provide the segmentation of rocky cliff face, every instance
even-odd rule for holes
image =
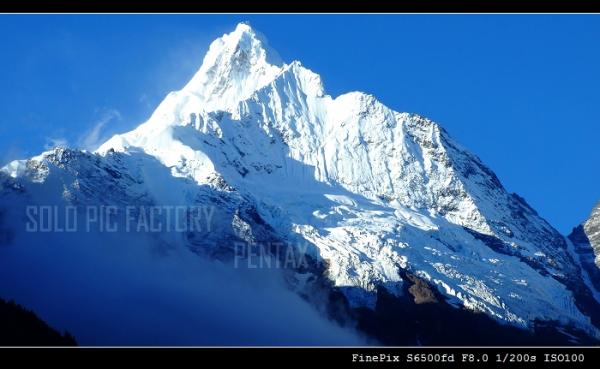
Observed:
[[[593,209],[590,216],[586,221],[574,228],[572,232],[568,237],[573,244],[582,266],[587,274],[586,279],[595,287],[596,291],[600,291],[600,202]]]

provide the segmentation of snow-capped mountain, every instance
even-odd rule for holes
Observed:
[[[502,323],[532,330],[540,321],[570,327],[598,340],[598,319],[589,311],[598,311],[598,275],[587,273],[579,251],[531,208],[520,196],[507,192],[493,172],[476,157],[454,141],[441,126],[419,115],[395,112],[371,95],[355,91],[335,97],[328,95],[320,77],[297,61],[285,64],[261,34],[242,22],[234,31],[214,41],[197,73],[183,89],[170,93],[146,122],[129,132],[113,136],[93,153],[64,149],[53,150],[31,159],[12,162],[3,168],[2,206],[16,210],[25,203],[108,204],[217,205],[216,228],[200,237],[189,231],[181,240],[161,236],[162,244],[181,243],[196,253],[213,256],[231,253],[232,242],[260,243],[276,240],[293,247],[303,246],[314,261],[325,266],[325,277],[335,290],[341,292],[352,309],[375,309],[381,289],[395,297],[406,296],[406,287],[425,282],[453,306],[483,313]],[[291,272],[290,287],[306,295],[314,291],[303,285],[316,270],[306,269]],[[584,228],[598,256],[598,222],[590,219]]]

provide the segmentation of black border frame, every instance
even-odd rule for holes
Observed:
[[[590,13],[600,13],[600,1],[592,0],[432,0],[303,0],[286,1],[282,0],[220,0],[116,0],[5,0],[0,3],[0,13],[171,13],[191,12],[196,13],[253,13],[379,13],[383,12],[402,13]]]

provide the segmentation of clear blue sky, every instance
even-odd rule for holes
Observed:
[[[73,146],[81,146],[129,129],[144,121],[168,92],[181,88],[199,67],[210,41],[233,28],[237,22],[246,20],[266,35],[272,45],[287,62],[296,59],[322,76],[331,96],[358,89],[370,93],[395,110],[420,113],[440,123],[458,141],[483,159],[497,174],[508,190],[519,193],[560,231],[565,232],[585,218],[596,201],[600,200],[600,16],[594,15],[313,15],[0,15],[0,160],[3,164],[12,159],[36,155],[53,142],[67,142]],[[99,121],[103,130],[93,132]]]

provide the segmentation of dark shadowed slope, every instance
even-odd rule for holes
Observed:
[[[75,338],[68,333],[61,334],[55,330],[38,317],[33,312],[28,310],[12,301],[7,302],[0,298],[0,346],[73,346],[77,345]]]

